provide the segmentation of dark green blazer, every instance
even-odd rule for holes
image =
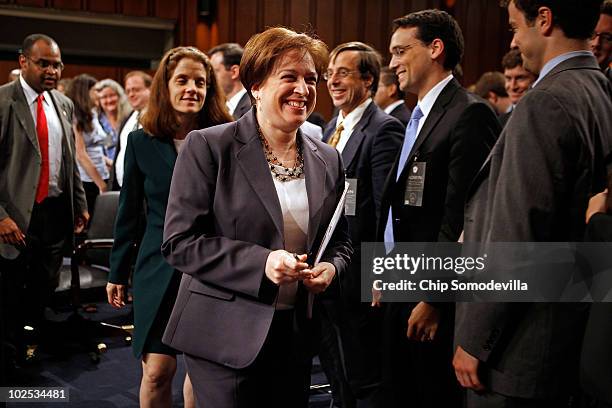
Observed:
[[[146,228],[137,255],[132,281],[134,296],[134,319],[135,329],[133,339],[133,351],[138,358],[141,354],[148,334],[172,277],[177,272],[164,260],[160,249],[162,240],[164,221],[172,176],[177,154],[172,142],[149,136],[141,129],[129,134],[126,151],[124,181],[121,191],[114,235],[115,240],[111,256],[111,267],[109,282],[127,285],[134,254],[134,247],[139,239],[140,230],[138,226],[144,203],[146,200]]]

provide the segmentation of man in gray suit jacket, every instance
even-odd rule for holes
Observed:
[[[19,60],[21,71],[19,79],[0,88],[0,268],[3,286],[2,297],[5,322],[9,341],[20,347],[22,330],[26,321],[37,329],[42,321],[46,302],[58,283],[58,274],[66,244],[71,244],[73,233],[81,231],[89,218],[85,197],[75,160],[75,148],[72,127],[73,106],[70,100],[54,89],[63,69],[59,47],[51,37],[34,33],[25,39]]]
[[[513,45],[519,48],[523,56],[525,68],[540,75],[532,89],[521,100],[468,193],[464,223],[465,242],[483,243],[483,248],[490,242],[580,242],[584,235],[584,216],[590,194],[604,190],[606,181],[604,158],[612,150],[612,88],[588,50],[588,41],[598,17],[601,0],[553,2],[538,0],[512,0],[508,6],[510,26],[514,29]],[[457,305],[454,367],[459,382],[468,389],[468,407],[549,407],[572,406],[578,386],[578,359],[588,308],[578,304],[472,303]]]

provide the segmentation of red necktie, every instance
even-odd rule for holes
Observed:
[[[40,176],[36,196],[36,202],[40,203],[48,196],[49,182],[49,152],[48,132],[47,121],[43,105],[44,98],[43,94],[40,94],[37,99],[37,117],[36,130],[41,156],[41,165]]]

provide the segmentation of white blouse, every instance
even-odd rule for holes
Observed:
[[[289,252],[293,253],[302,254],[306,252],[308,226],[309,220],[309,211],[307,194],[304,175],[301,178],[289,181],[282,182],[273,177],[274,183],[282,210],[284,225],[284,249]],[[294,308],[298,282],[281,285],[279,289],[279,294],[276,305],[276,310],[288,310]],[[281,172],[283,168],[276,166]]]

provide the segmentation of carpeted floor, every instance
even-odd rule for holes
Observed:
[[[109,408],[138,407],[138,397],[140,373],[140,362],[133,355],[130,347],[124,336],[105,331],[100,332],[91,321],[96,322],[102,321],[118,325],[129,323],[131,319],[131,306],[118,311],[105,303],[95,302],[97,311],[93,313],[80,312],[89,322],[84,323],[79,319],[68,319],[70,311],[56,312],[48,311],[47,317],[52,322],[46,330],[45,339],[46,345],[38,350],[37,359],[32,363],[24,367],[10,379],[15,386],[40,387],[67,387],[70,400],[66,403],[9,403],[6,407],[21,408],[28,406],[57,408],[65,406],[76,408]],[[182,383],[185,373],[184,363],[179,356],[178,370],[173,383],[173,406],[182,407]],[[326,388],[311,391],[310,407],[330,407],[331,397]],[[312,384],[326,384],[326,379],[316,358],[313,363]],[[98,356],[93,350],[99,341],[106,345],[106,351]],[[97,341],[89,342],[75,334],[75,327],[80,328],[76,333],[87,333]]]

